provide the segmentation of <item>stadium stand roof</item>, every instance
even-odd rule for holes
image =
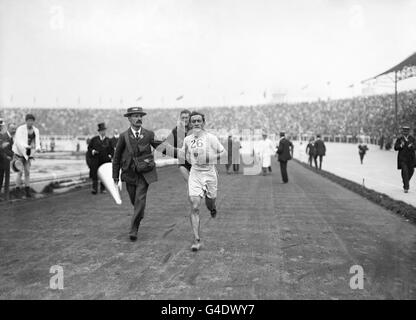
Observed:
[[[378,75],[373,78],[374,79],[383,75],[385,75],[394,72],[398,72],[402,70],[403,68],[412,66],[416,66],[416,52],[395,66],[382,73]]]

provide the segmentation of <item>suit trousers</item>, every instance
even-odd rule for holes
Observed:
[[[9,199],[9,195],[10,175],[10,161],[6,159],[2,159],[4,160],[0,160],[0,192],[1,192],[3,185],[3,180],[4,182],[4,189],[5,199],[7,200]]]
[[[16,186],[17,187],[21,188],[23,184],[22,177],[24,173],[24,181],[25,187],[30,187],[30,177],[31,163],[32,159],[25,160],[27,159],[20,157],[19,157],[16,155],[14,155],[14,157],[21,160],[22,161],[24,170],[23,171],[19,171],[16,176],[16,182],[15,180]]]
[[[322,167],[323,155],[316,155],[314,158],[315,165],[316,169],[318,169],[317,160],[318,156],[319,158],[319,169],[321,170]]]
[[[280,166],[281,174],[283,182],[288,182],[287,165],[287,161],[278,161],[280,162]]]
[[[317,158],[312,154],[310,154],[309,157],[308,162],[311,167],[312,167],[313,163],[314,162],[316,169],[317,167]]]
[[[139,179],[137,184],[132,184],[126,183],[126,188],[131,202],[134,207],[134,211],[133,216],[131,222],[131,232],[136,232],[139,226],[141,220],[143,219],[145,210],[147,193],[149,184],[146,181],[142,175],[139,175]]]
[[[402,162],[401,163],[401,174],[403,183],[403,187],[405,190],[409,190],[409,183],[413,175],[414,171],[414,167],[412,163]]]

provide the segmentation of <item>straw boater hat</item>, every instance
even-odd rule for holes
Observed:
[[[133,114],[137,114],[146,115],[146,113],[144,112],[142,107],[132,107],[127,109],[127,113],[124,114],[125,117],[127,117]]]
[[[11,167],[14,172],[22,172],[24,167],[22,160],[18,158],[11,160]]]

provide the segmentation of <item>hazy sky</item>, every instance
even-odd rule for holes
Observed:
[[[147,108],[160,107],[263,103],[274,93],[287,93],[289,99],[322,97],[356,93],[362,88],[347,89],[348,84],[355,83],[384,71],[416,51],[416,0],[376,0],[360,1],[338,0],[293,0],[289,1],[265,0],[117,0],[0,0],[0,106],[26,106],[47,107],[62,106],[98,107],[142,105]],[[185,95],[181,101],[175,101],[179,95]]]

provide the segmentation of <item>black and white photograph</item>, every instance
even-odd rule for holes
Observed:
[[[153,311],[154,318],[234,316],[251,317],[262,312],[258,301],[351,300],[416,300],[416,55],[416,0],[67,0],[0,0],[0,300],[111,300],[160,301]]]

